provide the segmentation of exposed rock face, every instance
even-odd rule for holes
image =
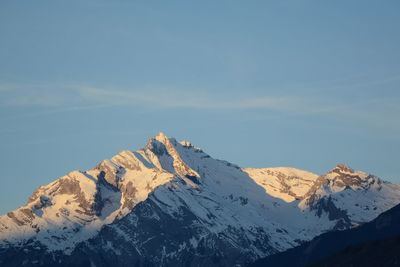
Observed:
[[[247,168],[243,170],[248,173],[258,184],[264,187],[267,193],[275,197],[280,198],[288,202],[291,202],[297,200],[301,200],[305,198],[306,194],[315,183],[318,178],[318,175],[308,172],[300,170],[293,168],[265,168],[257,169],[251,168]]]
[[[103,161],[93,169],[86,172],[74,171],[45,186],[41,187],[34,192],[26,205],[5,216],[0,217],[0,246],[11,243],[22,247],[30,243],[38,243],[45,246],[48,251],[62,251],[70,254],[77,244],[97,234],[103,225],[111,223],[117,218],[125,216],[138,203],[144,200],[151,191],[158,186],[171,180],[173,175],[155,167],[149,162],[143,162],[143,157],[137,158],[133,152],[123,151],[110,160]]]
[[[378,190],[383,182],[377,177],[363,172],[356,172],[349,167],[343,164],[339,164],[325,176],[329,180],[332,187],[342,188],[345,187],[349,187],[352,189],[367,189],[374,185]]]
[[[185,161],[183,161],[180,155],[176,149],[178,145],[177,141],[171,137],[171,140],[164,135],[163,133],[159,133],[156,137],[149,140],[147,144],[145,149],[145,153],[152,155],[149,157],[154,159],[152,153],[157,156],[158,162],[157,162],[161,168],[181,176],[186,176],[194,178],[199,178],[199,174],[188,166]]]
[[[317,215],[322,216],[325,212],[331,219],[335,218],[339,221],[335,228],[342,229],[374,219],[377,215],[383,212],[389,208],[387,204],[388,203],[396,203],[399,186],[384,182],[376,176],[359,171],[355,171],[349,167],[343,164],[338,164],[334,169],[319,177],[311,187],[300,204],[301,207],[317,211]],[[381,195],[385,195],[386,200],[386,204],[380,204],[377,199]]]
[[[336,225],[333,229],[338,230],[336,229],[341,230],[346,229],[352,226],[352,224],[351,220],[348,215],[346,210],[343,210],[335,206],[331,196],[327,197],[322,198],[312,206],[312,209],[316,210],[316,214],[320,217],[327,213],[329,220],[336,221]]]
[[[283,266],[388,266],[398,266],[400,257],[400,204],[383,213],[373,220],[358,227],[342,231],[336,231],[325,233],[295,248],[262,259],[249,266],[253,267],[262,266],[278,267]]]
[[[104,160],[94,168],[85,172],[75,171],[35,191],[26,205],[0,218],[0,263],[10,266],[30,265],[55,266],[128,266],[224,266],[245,265],[258,258],[291,248],[323,232],[335,229],[345,229],[374,218],[381,212],[400,202],[400,187],[384,182],[374,176],[354,171],[342,164],[322,176],[292,168],[243,169],[232,163],[214,159],[187,141],[179,142],[161,133],[149,140],[144,148],[137,151],[123,151],[108,160]]]

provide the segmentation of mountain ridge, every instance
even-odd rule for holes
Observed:
[[[393,251],[388,250],[389,258],[381,257],[369,248],[377,248],[377,244],[389,249],[388,244],[397,246],[394,251],[399,251],[400,223],[400,204],[380,214],[377,218],[358,227],[342,231],[337,231],[325,233],[299,246],[257,261],[250,267],[272,266],[363,266],[376,266],[380,265],[385,266],[384,261],[391,266],[398,266],[395,260],[399,258],[399,254],[395,257]],[[372,255],[369,255],[359,248],[366,249]],[[361,259],[357,252],[366,258]],[[367,262],[372,259],[376,263]],[[354,255],[358,256],[353,259]]]
[[[400,186],[384,182],[375,176],[353,171],[341,164],[323,176],[292,168],[241,168],[234,164],[213,158],[187,141],[178,142],[161,133],[149,139],[144,148],[135,151],[123,150],[108,160],[104,160],[88,171],[74,171],[40,188],[32,195],[27,204],[18,209],[0,217],[0,261],[11,253],[36,250],[68,263],[68,255],[84,255],[97,266],[108,266],[96,259],[97,251],[110,251],[110,257],[117,257],[119,251],[127,250],[121,244],[129,248],[121,259],[121,266],[138,260],[140,264],[178,266],[183,259],[199,266],[246,264],[257,259],[298,245],[321,233],[335,229],[346,229],[367,221],[400,202]],[[174,230],[159,226],[159,218],[164,218],[168,225],[180,225]],[[159,251],[149,259],[149,249]],[[27,264],[35,260],[24,254]],[[47,259],[42,259],[42,263],[55,264]],[[214,255],[216,247],[223,253]],[[187,235],[178,232],[186,228]],[[218,260],[214,264],[207,256]],[[176,240],[169,240],[177,234]],[[192,253],[199,256],[188,257]]]

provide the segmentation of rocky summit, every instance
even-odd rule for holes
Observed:
[[[215,159],[188,141],[178,141],[160,133],[147,141],[145,147],[136,151],[126,150],[86,171],[73,171],[37,189],[23,206],[0,217],[0,266],[234,266],[245,266],[259,259],[299,245],[325,232],[352,228],[372,220],[385,211],[400,203],[400,186],[385,181],[374,175],[354,170],[341,163],[323,175],[288,167],[264,168],[243,168],[226,161]]]

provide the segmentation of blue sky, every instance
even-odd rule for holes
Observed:
[[[356,169],[366,170],[393,182],[400,182],[400,87],[400,1],[198,1],[35,1],[0,1],[0,160],[1,164],[0,213],[4,213],[23,204],[35,188],[75,169],[85,170],[123,149],[135,150],[144,146],[147,139],[160,131],[180,139],[188,139],[215,157],[225,159],[246,167],[293,166],[323,174],[337,163],[344,162]]]

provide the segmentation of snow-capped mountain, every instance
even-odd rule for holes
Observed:
[[[215,159],[187,141],[179,142],[160,133],[148,141],[145,147],[137,151],[123,151],[88,171],[74,171],[35,191],[25,206],[0,217],[0,263],[12,266],[26,265],[125,266],[225,266],[244,265],[262,257],[291,248],[326,231],[348,228],[373,219],[382,212],[400,203],[400,186],[385,182],[375,176],[360,172],[355,172],[342,164],[322,176],[293,168],[243,169],[231,163]]]
[[[329,219],[338,220],[337,228],[346,228],[350,226],[361,224],[372,220],[381,213],[393,207],[393,203],[399,203],[399,194],[400,186],[383,181],[376,176],[360,171],[355,171],[343,164],[339,164],[333,169],[324,175],[319,177],[300,203],[299,207],[317,211],[318,217],[327,212]]]
[[[255,182],[265,188],[266,192],[270,195],[277,198],[284,200],[286,202],[291,202],[297,200],[301,200],[306,194],[314,184],[319,176],[313,173],[293,168],[281,168],[247,168],[243,169]]]
[[[307,266],[399,266],[400,252],[400,204],[382,213],[375,219],[358,227],[353,228],[341,231],[332,231],[318,236],[310,241],[306,242],[299,246],[280,253],[275,254],[257,261],[249,266],[254,267],[285,267],[298,266],[298,267]]]

